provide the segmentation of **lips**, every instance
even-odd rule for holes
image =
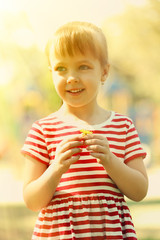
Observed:
[[[85,90],[81,88],[82,89],[71,89],[66,91],[73,94],[80,93]]]

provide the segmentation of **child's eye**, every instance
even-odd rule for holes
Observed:
[[[66,67],[60,66],[59,66],[54,70],[61,72],[63,72],[67,70]]]
[[[88,70],[90,67],[86,65],[82,65],[78,68],[81,70]]]

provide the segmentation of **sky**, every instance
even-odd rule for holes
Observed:
[[[23,12],[27,15],[32,27],[34,34],[35,40],[38,45],[43,48],[47,40],[52,33],[61,25],[67,22],[72,21],[88,21],[93,23],[99,26],[103,23],[103,21],[112,16],[117,14],[121,14],[126,8],[129,4],[133,5],[140,6],[145,4],[147,0],[4,0],[0,0],[0,14],[2,13],[9,12],[13,14],[17,14],[19,12]],[[24,31],[22,31],[24,36],[26,36]],[[26,44],[26,39],[24,39],[24,44]],[[28,41],[30,40],[28,32]]]

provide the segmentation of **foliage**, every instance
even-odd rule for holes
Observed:
[[[29,129],[34,121],[47,115],[56,110],[60,104],[60,100],[56,93],[48,69],[46,56],[35,44],[35,42],[32,36],[33,35],[32,29],[25,14],[21,14],[14,15],[8,14],[0,16],[2,24],[2,33],[0,40],[0,75],[1,73],[0,82],[0,133],[1,131],[0,140],[0,156],[4,159],[6,154],[8,159],[12,156],[9,155],[14,152],[14,156],[17,156],[20,151],[20,148],[24,141]]]
[[[121,75],[125,78],[127,83],[131,86],[134,91],[135,95],[139,98],[149,97],[159,104],[160,98],[159,92],[160,86],[159,76],[160,62],[160,24],[159,26],[160,18],[160,1],[154,0],[150,0],[146,6],[140,7],[130,7],[123,15],[117,16],[105,21],[103,27],[104,30],[108,39],[111,63],[116,70]]]

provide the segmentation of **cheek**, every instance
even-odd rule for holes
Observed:
[[[63,85],[64,87],[65,82],[63,78],[62,77],[57,75],[58,74],[52,74],[52,77],[53,83],[56,89],[58,89],[62,87]]]
[[[64,84],[62,84],[62,82],[57,81],[53,81],[55,88],[58,93],[62,93],[63,90],[64,92]]]
[[[56,91],[58,95],[62,98],[62,93],[64,90],[63,91],[64,87],[60,86],[62,85],[59,81],[55,80],[53,80],[53,84]]]
[[[98,78],[97,79],[95,75],[94,77],[89,80],[88,83],[87,82],[89,88],[96,91],[98,90],[101,82],[100,81]]]

